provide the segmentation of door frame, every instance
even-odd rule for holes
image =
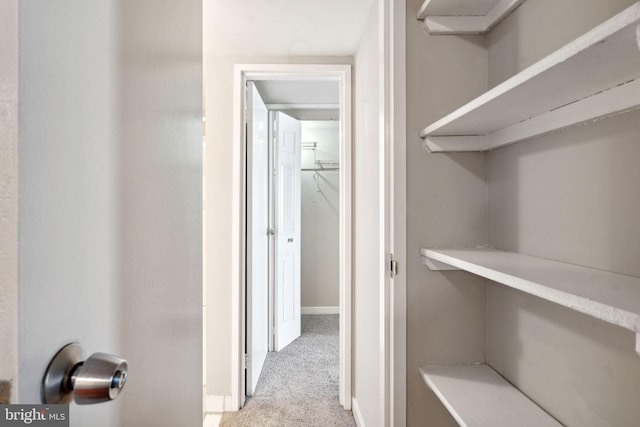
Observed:
[[[232,338],[232,402],[236,409],[242,408],[245,400],[245,381],[244,358],[245,351],[246,263],[245,251],[246,243],[246,189],[245,168],[247,155],[245,137],[245,84],[247,80],[331,80],[340,82],[340,116],[341,130],[339,185],[340,192],[339,225],[339,278],[340,310],[339,327],[340,367],[339,371],[340,381],[339,396],[340,404],[347,410],[351,409],[352,389],[352,339],[352,181],[352,73],[350,64],[234,64],[233,106],[232,199]]]

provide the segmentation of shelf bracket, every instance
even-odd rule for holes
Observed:
[[[423,140],[423,145],[430,153],[451,152],[480,152],[489,150],[489,144],[486,137],[481,135],[472,135],[470,136],[428,136]]]
[[[430,270],[435,271],[448,271],[461,270],[458,268],[442,262],[431,259],[425,256],[423,256],[423,264],[427,266]]]

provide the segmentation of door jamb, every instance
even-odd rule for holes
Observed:
[[[340,338],[340,404],[347,410],[351,409],[352,391],[352,347],[352,181],[352,94],[351,65],[315,64],[236,64],[234,68],[233,115],[232,212],[232,337],[232,401],[235,408],[240,409],[244,405],[245,387],[244,357],[245,347],[245,262],[245,232],[246,212],[245,197],[246,193],[245,168],[246,149],[244,120],[245,110],[244,88],[246,80],[340,80],[340,133],[341,137],[339,178],[340,182],[339,236]]]

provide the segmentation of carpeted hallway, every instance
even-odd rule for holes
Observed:
[[[244,408],[238,412],[224,414],[219,426],[232,427],[301,427],[356,426],[351,411],[345,411],[340,405],[338,399],[339,381],[338,377],[339,361],[338,315],[303,315],[302,320],[302,335],[279,353],[269,353],[256,389],[255,395],[247,400]]]

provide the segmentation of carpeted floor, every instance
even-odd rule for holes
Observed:
[[[225,413],[219,426],[230,427],[339,427],[343,426],[354,427],[355,423],[351,411],[345,411],[338,402],[339,382],[339,354],[338,315],[304,315],[302,319],[302,336],[278,353],[268,353],[254,396],[248,399],[243,409],[237,412]]]

